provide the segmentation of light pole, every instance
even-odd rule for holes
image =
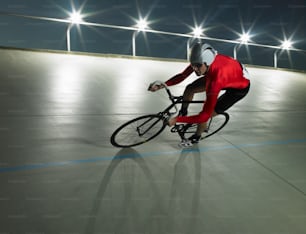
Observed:
[[[277,59],[278,48],[274,53],[274,68],[278,68],[277,67],[278,57]]]
[[[193,38],[191,36],[189,39],[188,37],[187,44],[187,51],[186,49],[187,53],[186,55],[187,57],[187,61],[189,59],[190,47],[190,42]]]
[[[283,42],[281,46],[282,49],[289,50],[292,45],[292,42],[288,40],[287,40],[283,41]],[[278,55],[279,49],[277,49],[274,53],[274,68],[277,68],[278,66]]]
[[[234,59],[237,59],[237,48],[239,45],[240,44],[236,44],[233,51]]]
[[[235,45],[233,52],[234,59],[237,59],[237,51],[238,47],[242,44],[247,44],[250,39],[250,37],[248,33],[245,33],[241,35],[239,40],[240,42],[240,43]]]
[[[134,30],[132,37],[132,55],[135,56],[136,56],[136,37],[140,30],[141,31],[145,31],[145,30],[148,26],[148,24],[146,20],[145,19],[141,19],[139,20],[138,20],[136,25],[137,29],[138,30]]]
[[[71,52],[71,46],[70,33],[71,29],[75,23],[76,24],[78,25],[81,24],[83,20],[82,19],[82,14],[81,16],[80,12],[74,12],[72,13],[71,13],[69,18],[70,22],[67,28],[66,34],[67,44],[67,51]]]
[[[70,31],[73,25],[74,24],[70,23],[67,28],[66,34],[67,46],[67,51],[71,52],[69,51],[71,51],[70,38]]]
[[[132,55],[135,56],[136,56],[136,34],[138,34],[138,31],[134,31],[132,37]]]

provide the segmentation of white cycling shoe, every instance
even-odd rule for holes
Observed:
[[[193,146],[193,145],[198,143],[201,138],[202,137],[197,135],[195,134],[193,135],[187,139],[183,139],[179,144],[180,147],[185,148]]]

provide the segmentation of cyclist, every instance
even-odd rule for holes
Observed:
[[[182,72],[177,74],[165,82],[167,86],[175,85],[181,82],[194,72],[200,77],[186,87],[183,96],[183,101],[191,101],[195,93],[206,92],[206,101],[203,105],[202,111],[198,114],[190,116],[187,116],[188,103],[183,103],[178,116],[174,117],[169,120],[169,126],[173,126],[176,122],[191,123],[197,123],[198,125],[196,133],[188,139],[192,144],[198,142],[203,132],[207,127],[206,123],[209,118],[225,111],[248,94],[250,86],[250,82],[247,71],[243,65],[238,61],[226,55],[218,54],[216,50],[208,44],[206,43],[197,42],[192,46],[190,56],[190,65]],[[149,87],[148,90],[154,92],[164,87],[159,82],[153,82]],[[219,97],[221,90],[225,90],[225,92]]]

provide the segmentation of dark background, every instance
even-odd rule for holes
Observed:
[[[251,39],[254,43],[279,46],[284,39],[292,39],[294,48],[306,50],[305,31],[306,0],[278,1],[251,1],[247,0],[239,1],[209,0],[194,1],[170,0],[148,1],[108,0],[68,1],[30,0],[24,1],[0,0],[0,11],[21,14],[65,19],[69,18],[69,13],[74,9],[82,9],[82,13],[86,15],[84,20],[88,22],[126,26],[134,26],[137,19],[141,18],[147,18],[151,29],[186,34],[190,34],[195,24],[204,27],[204,36],[232,40],[238,40],[239,34],[250,31]],[[24,48],[66,50],[66,36],[67,24],[63,23],[43,21],[9,16],[0,14],[0,46]],[[133,31],[95,27],[84,26],[74,26],[71,30],[71,50],[98,53],[106,53],[132,55],[132,37]],[[187,38],[140,32],[136,38],[136,55],[141,56],[186,59]],[[237,51],[238,59],[244,63],[257,65],[274,66],[273,59],[274,49],[242,45]],[[278,58],[278,67],[306,70],[306,57],[305,52],[287,51],[280,51]],[[211,41],[207,41],[215,47],[219,52],[232,56],[235,44]]]

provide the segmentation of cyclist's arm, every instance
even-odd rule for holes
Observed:
[[[176,120],[176,122],[193,123],[203,123],[207,122],[210,117],[211,117],[214,111],[217,102],[219,91],[221,90],[217,89],[213,91],[207,92],[207,98],[205,103],[204,103],[202,111],[197,115],[189,116],[178,116]]]
[[[191,73],[192,75],[193,70],[192,65],[191,67],[191,63],[183,72],[179,73],[172,77],[168,80],[165,82],[167,86],[170,86],[175,85],[181,82],[187,78]]]
[[[193,69],[191,65],[190,65],[182,72],[177,74],[165,82],[165,83],[167,86],[171,86],[179,83],[186,79],[193,71]],[[149,85],[148,90],[154,92],[164,87],[164,85],[159,81],[155,81]]]

